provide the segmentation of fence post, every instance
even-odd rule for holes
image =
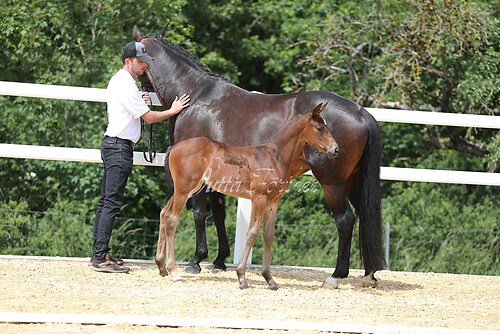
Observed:
[[[250,216],[251,210],[251,201],[247,199],[242,198],[238,198],[237,217],[236,223],[235,242],[233,262],[234,264],[238,264],[240,260],[245,246],[246,240],[246,235],[249,225]],[[252,260],[252,252],[251,250],[248,259],[247,264],[251,264]]]
[[[385,224],[385,253],[386,265],[387,265],[386,269],[389,270],[389,261],[390,263],[389,256],[389,252],[390,234],[390,224],[391,223],[387,222]]]

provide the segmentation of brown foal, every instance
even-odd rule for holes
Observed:
[[[325,108],[326,104],[319,104],[313,109],[296,117],[280,128],[267,144],[258,146],[240,147],[229,146],[205,137],[187,139],[175,145],[168,156],[169,164],[174,182],[174,194],[160,213],[160,227],[157,251],[155,261],[162,277],[171,273],[174,281],[181,278],[175,267],[175,255],[174,238],[179,217],[188,199],[205,185],[216,191],[229,195],[250,199],[252,204],[251,216],[244,251],[237,267],[237,273],[240,289],[248,288],[245,275],[248,256],[259,234],[261,221],[264,223],[264,247],[262,265],[262,274],[271,289],[276,290],[278,286],[271,276],[270,267],[271,249],[275,233],[275,222],[279,199],[285,194],[291,180],[310,168],[304,160],[303,150],[306,143],[334,159],[338,154],[338,146],[319,113]],[[164,262],[167,254],[167,263]]]

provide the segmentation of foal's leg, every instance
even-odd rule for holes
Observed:
[[[264,214],[264,231],[263,235],[264,245],[262,265],[262,274],[268,283],[271,290],[277,290],[278,286],[274,280],[271,275],[270,264],[271,252],[272,246],[275,236],[275,224],[277,211],[278,207],[278,203],[270,205],[266,208],[266,212]]]
[[[174,281],[180,280],[181,278],[175,267],[175,250],[174,237],[180,214],[185,206],[188,197],[184,195],[177,195],[174,191],[174,194],[167,204],[162,210],[160,216],[160,233],[159,238],[166,239],[166,242],[159,239],[159,245],[163,245],[164,242],[167,256],[166,269],[165,266],[165,253],[162,254],[159,247],[157,251],[157,257],[155,261],[160,270],[160,275],[164,276],[168,273],[171,274]]]
[[[215,192],[210,192],[211,208],[212,210],[214,223],[217,231],[218,241],[218,253],[216,258],[213,263],[215,269],[219,269],[226,270],[226,266],[224,262],[226,258],[230,255],[230,250],[225,224],[226,213],[225,208],[225,195],[221,193]]]
[[[161,276],[165,276],[168,274],[166,268],[166,264],[165,266],[167,236],[166,231],[167,221],[168,217],[167,212],[171,210],[172,203],[172,199],[170,199],[165,207],[161,210],[160,217],[160,226],[158,238],[157,250],[156,255],[155,262],[159,270]]]
[[[246,236],[246,241],[244,249],[240,260],[236,270],[239,282],[240,289],[244,289],[248,288],[248,284],[245,276],[246,272],[246,266],[250,252],[255,243],[260,231],[260,223],[262,219],[263,213],[264,205],[258,201],[252,199],[252,206],[251,215],[250,219],[249,226]]]

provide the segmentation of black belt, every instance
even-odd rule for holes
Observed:
[[[110,140],[110,139],[116,143],[122,144],[131,145],[133,146],[134,144],[131,140],[125,139],[120,138],[116,137],[105,136],[104,138],[108,140]]]

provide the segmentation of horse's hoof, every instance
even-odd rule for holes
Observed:
[[[363,276],[362,283],[362,287],[365,288],[374,288],[378,286],[378,281],[373,277],[369,275],[364,277]]]
[[[219,270],[226,271],[227,267],[223,261],[217,261],[217,260],[213,262],[214,268],[212,269],[216,270]]]
[[[212,266],[207,269],[211,272],[209,273],[215,273],[215,274],[220,272],[222,271],[224,271],[219,268],[215,266]]]
[[[241,290],[246,289],[249,287],[248,283],[246,282],[242,283],[241,284],[240,282],[239,287]]]
[[[185,272],[189,274],[199,274],[201,271],[201,267],[197,264],[192,263],[190,262],[185,269]]]
[[[331,276],[330,276],[324,282],[323,281],[322,288],[331,289],[337,289],[339,284],[338,281],[338,279]]]

